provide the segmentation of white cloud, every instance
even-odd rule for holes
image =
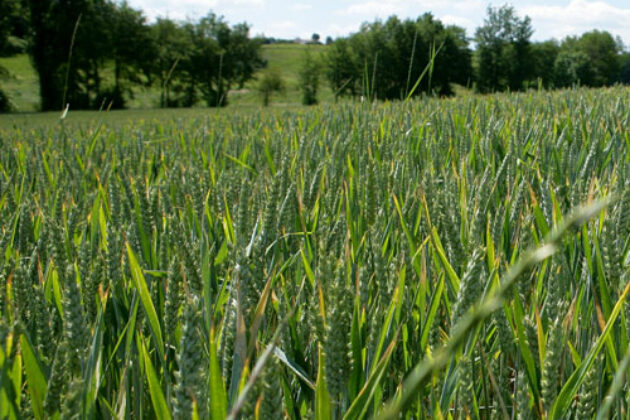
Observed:
[[[273,36],[277,38],[292,39],[300,35],[297,30],[301,29],[296,22],[287,20],[285,21],[279,21],[271,23],[265,27],[263,32],[268,36]]]
[[[299,12],[311,10],[312,8],[312,4],[300,3],[295,3],[291,5],[291,10]]]
[[[480,0],[415,0],[414,3],[427,10],[448,10],[452,13],[456,13],[461,16],[461,15],[485,10],[487,2]]]
[[[264,0],[231,0],[227,1],[218,1],[224,6],[232,5],[245,6],[263,6],[265,2]]]
[[[554,37],[559,39],[569,35],[579,34],[594,29],[606,30],[625,39],[630,41],[630,8],[616,7],[603,1],[571,0],[566,6],[541,5],[524,7],[518,11],[522,14],[530,16],[532,20],[532,25],[536,31],[536,38],[543,38]]]
[[[459,15],[446,14],[439,17],[442,22],[447,25],[456,25],[467,29],[474,28],[476,25],[474,21],[466,17]]]
[[[191,17],[195,17],[199,15],[204,15],[210,11],[214,11],[222,15],[221,11],[230,8],[250,8],[255,7],[259,9],[265,6],[265,0],[130,0],[129,3],[134,7],[142,9],[148,18],[153,19],[157,17],[167,16],[172,19],[181,20]]]
[[[355,23],[349,24],[344,25],[336,23],[330,23],[325,29],[325,33],[328,34],[334,38],[337,37],[347,36],[348,34],[358,32],[360,25],[359,23]]]
[[[274,36],[290,37],[303,36],[307,32],[317,32],[323,35],[344,36],[357,30],[362,22],[383,19],[395,14],[402,18],[416,18],[427,11],[447,24],[454,24],[466,28],[468,36],[473,36],[475,28],[483,24],[487,5],[500,6],[507,2],[514,5],[519,16],[531,16],[534,30],[533,40],[549,39],[553,37],[561,39],[568,35],[577,35],[593,29],[603,29],[620,36],[630,45],[630,1],[624,0],[317,0],[184,0],[129,0],[131,6],[143,9],[150,20],[162,15],[179,21],[188,18],[195,19],[211,10],[226,17],[229,22],[246,21],[253,26],[253,32],[262,32]]]
[[[349,16],[356,15],[372,17],[387,17],[394,14],[402,14],[405,10],[406,2],[396,1],[367,1],[365,2],[352,4],[346,8],[335,12],[339,15],[344,15]]]

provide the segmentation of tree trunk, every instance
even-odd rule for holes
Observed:
[[[120,63],[118,59],[115,59],[115,91],[118,92],[119,92],[120,86],[120,76],[121,72],[120,67]]]
[[[39,78],[41,108],[43,111],[58,110],[64,106],[62,103],[62,90],[59,86],[58,74],[60,65],[60,60],[54,58],[58,52],[53,53],[49,50],[55,46],[50,46],[50,41],[54,39],[52,31],[50,30],[47,15],[51,5],[49,0],[29,0],[28,5],[30,13],[31,26],[34,30],[33,39],[29,53],[35,69],[37,71]]]
[[[46,71],[50,69],[44,65],[42,70],[38,69],[41,106],[41,110],[44,111],[58,110],[64,106],[62,103],[62,92],[57,87],[58,81],[53,71]]]

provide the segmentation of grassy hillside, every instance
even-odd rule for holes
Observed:
[[[277,44],[263,46],[263,56],[268,62],[267,68],[263,69],[257,74],[257,78],[247,83],[244,91],[238,91],[233,93],[230,99],[232,104],[260,104],[260,99],[256,92],[256,88],[259,77],[268,72],[278,72],[282,77],[286,86],[286,90],[284,94],[274,98],[271,104],[277,106],[296,105],[301,103],[301,94],[299,88],[299,73],[302,60],[307,49],[310,49],[313,54],[320,57],[325,50],[327,46],[319,45]],[[319,97],[321,102],[325,102],[332,99],[332,92],[323,78],[320,81],[320,92]]]
[[[232,91],[230,98],[230,104],[241,106],[254,106],[260,104],[260,100],[256,92],[258,77],[269,71],[278,71],[282,76],[286,85],[286,90],[284,94],[273,98],[271,106],[286,106],[299,104],[301,99],[298,82],[300,65],[303,55],[308,47],[315,54],[319,56],[324,52],[326,47],[322,45],[279,44],[263,45],[262,54],[268,64],[267,68],[263,69],[256,75],[256,79],[248,82],[243,89]],[[37,75],[26,55],[19,55],[14,57],[0,58],[0,65],[6,68],[9,72],[9,78],[0,81],[0,86],[8,94],[18,111],[23,112],[32,112],[38,109],[39,103]],[[155,87],[134,87],[134,97],[128,101],[129,108],[134,109],[155,107],[159,100],[159,90]],[[332,94],[325,81],[322,78],[320,100],[325,102],[331,98]],[[111,76],[106,68],[104,74],[105,82]]]
[[[19,55],[12,57],[0,57],[0,66],[6,68],[9,73],[8,78],[0,79],[0,87],[9,97],[18,111],[34,111],[38,109],[39,103],[39,94],[38,77],[27,55]]]

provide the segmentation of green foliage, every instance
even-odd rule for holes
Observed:
[[[313,55],[309,49],[306,49],[302,60],[299,76],[300,89],[302,93],[302,105],[315,105],[318,101],[317,97],[319,86],[321,69],[321,65]]]
[[[326,66],[325,75],[334,93],[335,99],[342,95],[346,94],[355,96],[358,92],[356,89],[356,69],[353,63],[356,61],[355,54],[349,40],[341,38],[330,44],[325,59]]]
[[[181,62],[186,56],[190,43],[185,32],[180,25],[169,19],[158,18],[155,23],[151,26],[152,38],[155,43],[155,48],[153,60],[152,73],[156,78],[159,85],[160,93],[160,97],[159,106],[163,108],[173,106],[182,106],[182,99],[178,98],[185,90],[183,83],[185,79],[182,69]],[[172,92],[179,94],[176,99],[172,97]]]
[[[590,77],[589,57],[584,52],[578,51],[572,51],[561,51],[558,55],[555,61],[554,66],[555,82],[557,86],[565,87],[577,85],[582,83],[582,81],[588,81]]]
[[[483,26],[476,29],[475,40],[477,44],[476,55],[476,73],[477,89],[482,92],[499,91],[509,89],[514,91],[523,89],[526,82],[532,78],[532,52],[530,39],[533,32],[530,17],[519,18],[512,6],[505,5],[499,8],[488,7],[486,19]]]
[[[9,19],[13,6],[13,2],[5,1],[0,1],[0,56],[7,50],[9,43],[10,24]],[[5,92],[1,89],[2,85],[0,82],[0,113],[4,113],[12,110],[12,106],[10,101]],[[5,78],[8,74],[7,70],[4,67],[0,66],[0,81]]]
[[[609,32],[594,30],[585,33],[579,37],[568,37],[562,42],[561,51],[556,62],[555,75],[558,86],[569,86],[579,83],[583,85],[596,87],[610,85],[619,81],[621,65],[620,54],[622,47],[621,41],[614,38]]]
[[[268,106],[270,102],[272,95],[275,93],[282,94],[285,90],[285,85],[283,80],[280,74],[276,71],[269,71],[262,76],[258,83],[257,89],[261,97],[263,106]]]
[[[534,60],[533,69],[533,74],[536,79],[536,82],[540,82],[544,88],[551,88],[555,86],[555,80],[554,76],[555,72],[555,65],[558,55],[560,52],[560,46],[558,42],[554,40],[539,42],[535,42],[531,44],[531,52]]]
[[[0,55],[3,55],[7,52],[9,44],[9,36],[11,32],[10,18],[14,10],[15,6],[15,1],[10,1],[4,0],[0,2]]]
[[[244,83],[253,77],[255,71],[266,64],[260,56],[261,39],[249,39],[249,26],[243,23],[230,27],[222,17],[210,13],[195,23],[187,23],[182,26],[189,44],[185,50],[185,56],[181,64],[185,73],[187,102],[194,105],[197,89],[208,106],[218,107],[228,105],[228,91],[234,86],[242,87]]]
[[[624,84],[630,84],[630,52],[626,52],[621,54],[620,59],[620,82]]]
[[[32,34],[29,51],[39,79],[42,110],[60,109],[64,100],[74,109],[93,108],[110,105],[114,108],[123,108],[127,99],[132,99],[131,85],[151,85],[155,77],[159,83],[161,92],[160,106],[182,105],[193,106],[200,96],[210,107],[227,105],[227,93],[233,85],[242,86],[264,63],[260,55],[261,41],[249,39],[249,28],[245,23],[230,27],[222,18],[211,13],[196,22],[177,23],[167,19],[158,19],[155,24],[149,25],[141,11],[133,9],[125,2],[79,0],[70,2],[28,1]],[[106,63],[113,63],[113,83],[110,87],[103,83]]]
[[[451,83],[466,85],[470,82],[471,69],[470,52],[464,30],[456,26],[446,26],[427,12],[415,20],[408,19],[403,22],[393,15],[385,22],[378,21],[363,24],[359,32],[347,38],[336,39],[330,46],[326,59],[326,76],[336,97],[340,95],[362,95],[369,98],[386,99],[403,99],[412,91],[412,87],[429,64],[434,49],[440,48],[440,52],[435,58],[430,76],[423,79],[414,94],[435,92],[441,95],[452,94]]]
[[[0,91],[0,113],[4,113],[9,112],[13,110],[13,106],[9,98],[5,92],[1,90]]]

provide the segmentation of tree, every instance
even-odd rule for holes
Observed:
[[[95,98],[99,95],[101,87],[101,72],[108,57],[112,42],[111,23],[111,8],[115,6],[110,0],[27,0],[29,10],[31,33],[29,41],[29,54],[39,77],[41,104],[42,110],[62,109],[68,102],[75,109],[95,107]]]
[[[620,82],[624,84],[630,84],[630,52],[626,52],[620,55]]]
[[[252,78],[256,70],[263,67],[266,63],[262,58],[261,53],[262,39],[249,39],[249,26],[245,24],[238,24],[230,28],[223,18],[210,13],[196,24],[190,24],[186,26],[192,42],[192,47],[184,65],[190,76],[191,83],[198,86],[203,98],[208,106],[225,106],[228,102],[228,92],[232,86],[243,86],[245,82]]]
[[[269,71],[263,75],[258,84],[257,88],[258,92],[261,97],[263,106],[268,106],[270,102],[271,98],[274,93],[280,93],[284,92],[285,88],[284,81],[278,71]]]
[[[170,19],[158,18],[155,23],[151,26],[154,49],[153,50],[154,55],[153,59],[152,74],[156,78],[160,88],[160,107],[183,106],[182,93],[185,89],[187,72],[186,73],[182,62],[186,62],[187,58],[191,55],[192,44],[189,31],[186,31],[182,26],[177,24]],[[174,98],[172,96],[173,90],[180,95]]]
[[[472,53],[468,47],[468,42],[464,28],[453,25],[450,25],[445,28],[440,43],[437,47],[442,46],[438,52],[435,58],[433,73],[433,81],[440,89],[438,93],[444,95],[448,95],[452,94],[451,84],[454,83],[464,86],[469,86],[472,82],[473,75],[472,66]]]
[[[153,42],[152,33],[146,22],[146,17],[139,11],[131,8],[124,2],[118,6],[110,7],[110,15],[108,16],[110,35],[107,57],[114,65],[114,85],[110,92],[116,108],[124,108],[124,94],[132,95],[131,89],[124,83],[128,82],[134,84],[149,83],[151,76],[152,59],[157,55],[156,46]]]
[[[103,0],[24,0],[28,4],[32,37],[29,41],[29,52],[35,68],[39,75],[42,110],[59,109],[69,102],[73,108],[99,107],[104,103],[123,108],[126,98],[133,95],[132,85],[152,83],[154,77],[159,81],[161,89],[160,106],[181,105],[192,106],[200,96],[211,106],[227,105],[227,93],[233,85],[242,86],[264,63],[260,54],[262,40],[249,38],[249,28],[245,23],[230,27],[223,19],[211,13],[198,21],[181,24],[160,18],[151,28],[141,11],[131,8],[125,1]],[[104,87],[102,75],[106,66],[113,66],[113,82]]]
[[[320,35],[317,33],[313,33],[311,39],[312,43],[318,44],[320,41]]]
[[[0,0],[0,54],[5,52],[8,46],[8,43],[10,31],[10,23],[9,19],[12,13],[13,7],[13,2],[6,0]]]
[[[554,39],[549,41],[539,42],[531,44],[531,48],[533,59],[533,75],[536,80],[541,82],[542,86],[545,88],[553,87],[555,82],[554,77],[556,60],[560,51],[560,46]]]
[[[67,67],[69,52],[74,30],[80,15],[84,12],[87,6],[87,2],[83,0],[77,0],[60,3],[49,0],[28,0],[30,23],[32,31],[29,47],[29,53],[35,69],[38,74],[42,110],[46,111],[51,110],[62,109],[64,105],[64,87],[73,82],[74,74]],[[67,76],[67,82],[64,78],[64,69]]]
[[[103,98],[110,96],[118,106],[122,106],[123,79],[137,82],[137,75],[147,67],[151,45],[147,26],[141,12],[132,9],[124,2],[119,4],[109,0],[27,0],[30,22],[29,54],[39,77],[41,104],[43,110],[62,109],[67,102],[74,108],[88,108],[100,106]],[[107,62],[114,62],[114,85],[108,93],[102,86],[102,72]]]
[[[360,76],[358,68],[356,53],[351,46],[350,40],[342,38],[335,41],[328,49],[326,55],[324,56],[325,76],[331,86],[335,100],[340,96],[347,95],[355,96],[357,94],[356,87],[356,82]]]
[[[25,51],[26,43],[24,40],[28,32],[28,13],[25,7],[24,0],[0,0],[0,56],[9,56],[17,53],[21,53]]]
[[[326,39],[325,43],[326,45],[330,45],[334,42],[332,37],[331,36],[327,36]]]
[[[618,82],[621,77],[621,59],[622,43],[620,39],[616,39],[608,32],[594,30],[583,34],[579,37],[568,37],[563,40],[555,65],[555,77],[559,86],[571,86],[578,82],[582,85],[596,87],[608,85]]]
[[[588,56],[583,51],[567,49],[559,52],[554,64],[555,85],[558,87],[568,87],[580,84],[590,84],[592,79],[592,73],[591,64]]]
[[[513,7],[505,5],[499,8],[488,7],[484,25],[476,29],[475,40],[477,44],[476,57],[476,77],[478,90],[485,92],[508,89],[515,90],[521,90],[526,86],[526,82],[532,79],[533,73],[533,66],[530,39],[533,32],[529,16],[521,19],[517,16]]]
[[[0,86],[0,113],[4,113],[9,112],[13,110],[13,107],[9,98],[5,92],[1,89],[1,84]],[[8,73],[4,68],[0,66],[0,80],[1,80],[6,77],[7,77]]]
[[[309,48],[307,48],[304,53],[300,70],[299,77],[300,89],[302,93],[302,104],[307,105],[313,105],[318,102],[317,97],[319,86],[319,80],[321,69],[320,62],[313,55]]]
[[[9,29],[10,29],[8,17],[10,11],[9,2],[4,0],[0,0],[0,51],[3,51],[8,43]],[[9,100],[7,96],[2,89],[0,84],[0,113],[10,111],[11,108]],[[0,80],[6,76],[8,72],[0,65]]]
[[[358,95],[362,94],[371,98],[390,99],[402,99],[410,94],[417,95],[428,92],[446,96],[452,93],[451,83],[467,84],[471,77],[471,55],[464,29],[454,26],[446,27],[428,12],[415,20],[408,19],[403,21],[394,16],[384,22],[378,21],[363,24],[359,32],[347,38],[338,39],[326,50],[326,76],[336,97],[342,94]]]
[[[615,39],[608,31],[602,31],[594,30],[583,34],[575,43],[574,49],[582,52],[589,58],[591,74],[591,79],[585,82],[590,86],[598,87],[613,84],[619,80],[620,70],[620,66],[619,55],[622,50],[622,43],[620,39]]]

